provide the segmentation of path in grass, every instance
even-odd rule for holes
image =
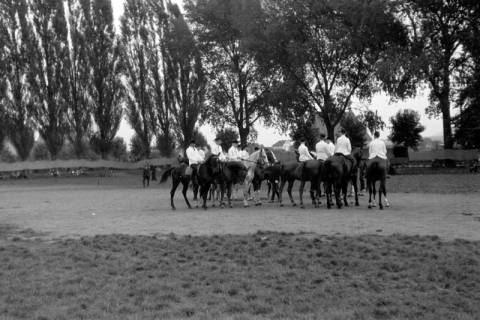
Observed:
[[[0,318],[11,319],[296,319],[458,319],[471,320],[480,318],[480,242],[455,241],[446,243],[437,237],[383,236],[337,237],[307,237],[300,235],[273,233],[259,233],[251,235],[200,237],[169,237],[160,239],[156,237],[120,235],[100,236],[50,242],[9,241],[0,242]],[[12,230],[4,229],[2,235]]]
[[[427,189],[443,193],[396,193],[389,195],[392,207],[384,211],[367,209],[367,197],[360,197],[361,208],[352,207],[341,210],[321,208],[315,210],[308,201],[306,210],[288,206],[281,208],[276,204],[265,204],[261,207],[242,208],[240,201],[234,203],[235,209],[188,210],[179,192],[176,197],[177,211],[172,211],[169,207],[168,185],[161,187],[155,184],[150,190],[136,187],[137,177],[129,177],[105,179],[88,178],[84,179],[32,180],[0,185],[0,224],[8,224],[48,233],[51,238],[117,233],[128,234],[166,234],[173,233],[186,235],[245,234],[263,230],[291,232],[309,232],[328,235],[341,234],[349,235],[378,234],[437,235],[445,239],[463,238],[473,240],[480,240],[480,197],[478,193],[460,193],[476,189],[479,176],[442,175],[430,176],[393,177],[389,182],[392,189],[418,192],[427,181],[438,184]]]

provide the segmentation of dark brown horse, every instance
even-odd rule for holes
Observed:
[[[174,211],[176,208],[174,204],[174,197],[177,187],[181,182],[183,186],[182,193],[186,203],[189,209],[192,208],[188,200],[187,196],[187,192],[190,182],[192,182],[193,191],[194,195],[194,201],[196,201],[196,205],[198,208],[198,198],[197,200],[199,186],[195,177],[192,177],[192,174],[187,172],[188,165],[185,163],[180,163],[180,165],[176,167],[172,167],[168,169],[162,174],[161,178],[160,183],[166,182],[171,175],[172,181],[172,187],[170,192],[171,200],[171,206]]]
[[[283,206],[283,192],[284,186],[288,183],[287,191],[292,205],[296,206],[295,202],[292,195],[292,190],[294,182],[301,179],[302,173],[299,162],[292,162],[294,161],[283,164],[280,165],[280,179],[279,198],[280,206],[284,207]]]
[[[231,209],[232,205],[231,202],[232,188],[234,184],[242,184],[247,176],[247,169],[241,162],[235,161],[231,161],[229,162],[223,163],[219,177],[217,180],[220,188],[221,193],[220,206],[223,207],[225,206],[224,201],[225,192],[226,193],[228,205]]]
[[[310,182],[310,193],[313,205],[318,208],[320,204],[319,198],[321,194],[321,184],[323,171],[324,161],[322,160],[310,160],[303,162],[300,166],[300,172],[301,170],[300,180],[301,182],[299,190],[300,202],[300,207],[303,208],[305,207],[303,203],[303,193],[306,182]]]
[[[207,198],[212,186],[216,186],[218,181],[220,180],[221,172],[221,164],[217,155],[212,155],[207,158],[207,160],[199,166],[198,171],[198,182],[200,189],[200,196],[203,201],[202,208],[206,210],[207,208]]]
[[[368,208],[371,208],[375,206],[375,198],[376,190],[375,185],[378,180],[380,183],[378,192],[379,198],[379,208],[383,211],[382,194],[383,194],[385,198],[385,202],[387,207],[389,207],[389,203],[386,194],[386,185],[387,167],[386,160],[376,157],[374,158],[369,160],[366,173],[367,186],[369,193],[369,203]],[[372,200],[372,193],[373,195],[373,203]]]
[[[322,176],[322,181],[324,181],[326,186],[327,206],[329,209],[333,205],[332,196],[332,189],[335,194],[336,204],[339,209],[344,205],[349,206],[347,199],[347,193],[349,182],[351,182],[355,193],[355,205],[359,206],[358,197],[358,189],[357,184],[358,166],[362,157],[362,151],[359,149],[355,149],[351,157],[348,158],[341,154],[336,154],[326,160],[324,164]],[[343,197],[343,205],[342,202],[342,195]]]
[[[268,191],[267,194],[267,198],[270,198],[270,202],[274,202],[276,196],[278,200],[280,198],[279,191],[279,184],[281,173],[281,164],[278,163],[273,165],[264,168],[259,166],[255,170],[255,175],[252,183],[255,192],[261,189],[261,185],[263,181],[267,182]]]

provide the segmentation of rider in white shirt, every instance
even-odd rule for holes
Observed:
[[[316,148],[316,156],[317,160],[321,160],[325,161],[328,158],[334,154],[331,151],[330,147],[325,140],[326,135],[321,133],[320,137],[320,141],[316,144],[315,150]]]
[[[346,132],[345,129],[341,128],[340,135],[337,139],[335,147],[335,154],[342,154],[345,156],[349,156],[351,153],[351,143],[349,138],[345,136]]]
[[[228,159],[231,161],[240,161],[240,152],[238,146],[238,140],[232,142],[232,145],[228,151]]]
[[[191,139],[189,147],[186,150],[186,155],[188,159],[189,163],[189,167],[191,168],[191,174],[193,178],[194,180],[197,174],[198,166],[198,165],[204,161],[203,157],[202,156],[199,152],[195,145],[195,141]]]
[[[220,161],[222,161],[222,162],[226,160],[226,158],[221,145],[222,141],[221,138],[217,137],[214,141],[214,143],[211,148],[211,152],[213,156],[214,155],[218,156]]]
[[[204,160],[198,149],[196,148],[194,139],[190,143],[189,147],[186,150],[186,155],[189,161],[189,165],[195,165],[200,164]]]
[[[381,159],[385,160],[385,167],[387,164],[387,151],[385,143],[380,138],[379,139],[380,135],[378,131],[374,133],[374,140],[370,142],[369,149],[369,160],[371,160],[377,157]]]
[[[325,141],[327,143],[329,150],[329,152],[332,156],[335,152],[335,146],[331,139],[329,138],[328,137]]]
[[[300,144],[298,148],[299,156],[299,162],[303,162],[314,159],[311,155],[309,151],[307,146],[305,144],[305,139],[302,138],[300,141]]]

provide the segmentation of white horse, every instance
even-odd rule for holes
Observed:
[[[257,165],[263,165],[269,162],[265,151],[262,146],[260,149],[252,153],[247,159],[242,161],[247,169],[247,174],[245,179],[243,183],[244,207],[249,207],[248,196],[248,192],[254,178],[255,172]],[[260,205],[259,190],[254,191],[254,199],[255,205]]]

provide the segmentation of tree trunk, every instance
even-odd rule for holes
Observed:
[[[440,98],[440,110],[442,111],[443,125],[444,148],[445,149],[452,149],[453,147],[453,141],[451,124],[450,105],[449,95],[450,94],[446,93],[441,97]]]
[[[335,142],[335,138],[334,133],[335,135],[334,129],[335,131],[335,126],[333,125],[329,119],[323,119],[325,126],[327,130],[327,137],[333,142]]]
[[[239,128],[239,133],[240,141],[241,145],[247,145],[248,141],[248,137],[250,129],[251,128]]]

